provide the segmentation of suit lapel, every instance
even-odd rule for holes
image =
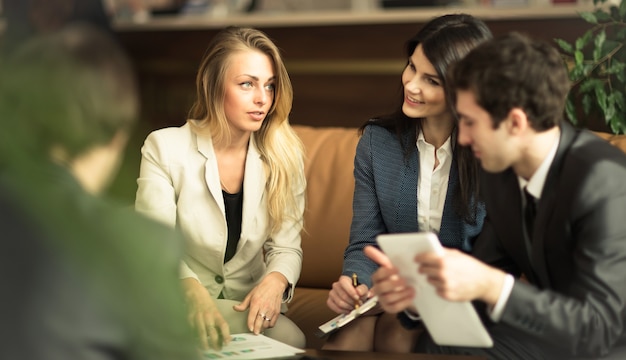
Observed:
[[[398,214],[395,225],[398,232],[414,232],[418,230],[417,213],[417,180],[419,175],[418,152],[415,143],[407,159],[407,166],[402,167],[402,177],[400,186],[393,189],[396,195],[396,213]],[[404,143],[408,144],[410,137],[405,133]],[[404,157],[402,150],[399,155]],[[394,176],[392,173],[388,176]]]
[[[244,191],[243,204],[242,229],[242,240],[238,246],[242,246],[244,241],[249,237],[244,234],[258,230],[255,225],[257,217],[257,213],[261,208],[261,202],[265,192],[266,180],[265,171],[261,157],[256,147],[254,133],[250,138],[246,160],[243,187]]]
[[[562,123],[561,128],[560,141],[553,161],[548,172],[541,196],[537,206],[537,211],[533,235],[532,260],[534,268],[540,280],[543,287],[550,287],[550,282],[545,255],[546,242],[560,239],[552,239],[547,236],[549,232],[549,226],[558,192],[558,187],[559,175],[568,150],[570,149],[577,133],[572,126],[566,123]]]
[[[203,136],[193,133],[196,140],[198,152],[202,154],[206,159],[204,176],[206,184],[211,195],[224,216],[225,221],[225,207],[220,183],[218,173],[219,175],[217,161],[210,136]]]
[[[494,209],[496,213],[508,214],[502,217],[504,223],[497,225],[504,229],[512,229],[506,232],[510,233],[513,241],[504,241],[505,246],[511,246],[512,248],[508,250],[509,255],[515,258],[520,270],[532,281],[536,281],[536,275],[532,265],[528,243],[524,235],[522,216],[522,205],[517,175],[510,169],[495,178],[501,181],[506,194],[510,196],[498,196],[493,199],[497,205]]]

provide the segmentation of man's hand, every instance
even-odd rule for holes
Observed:
[[[417,313],[413,305],[413,300],[415,296],[415,291],[413,287],[407,284],[405,280],[399,275],[397,268],[392,265],[389,259],[384,253],[373,246],[365,246],[364,251],[365,255],[380,266],[378,270],[372,275],[372,281],[373,283],[372,292],[378,295],[378,299],[379,303],[385,312],[392,313],[398,313],[408,309],[413,313]]]
[[[478,299],[490,306],[494,306],[500,295],[506,274],[500,270],[489,266],[473,257],[458,250],[446,248],[442,256],[432,253],[424,253],[416,256],[415,260],[419,265],[419,272],[426,275],[428,280],[436,289],[439,296],[450,301],[470,301]]]

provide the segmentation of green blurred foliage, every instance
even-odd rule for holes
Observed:
[[[614,134],[626,134],[626,0],[621,0],[619,4],[603,0],[594,0],[594,10],[589,12],[583,12],[579,15],[592,26],[572,44],[561,39],[554,39],[562,51],[572,84],[572,88],[568,96],[566,107],[566,114],[575,125],[580,123],[580,116],[601,116]]]

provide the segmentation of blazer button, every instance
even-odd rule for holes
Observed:
[[[221,276],[219,275],[217,275],[215,276],[215,280],[218,284],[222,284],[224,282],[224,278]]]

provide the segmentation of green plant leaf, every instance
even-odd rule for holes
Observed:
[[[591,92],[597,88],[603,88],[604,84],[602,80],[593,78],[589,78],[580,83],[580,92],[587,93]]]
[[[589,23],[596,24],[598,23],[596,16],[595,12],[581,12],[580,15],[583,19],[584,20]]]
[[[593,53],[593,61],[597,61],[602,58],[605,54],[602,50],[606,39],[606,32],[602,29],[596,36],[594,40],[594,45],[595,47]]]
[[[589,42],[592,38],[593,34],[593,30],[587,30],[584,35],[578,38],[575,43],[575,49],[578,50],[582,50]]]
[[[617,59],[613,58],[611,62],[609,67],[607,69],[607,73],[615,75],[618,80],[619,81],[623,83],[625,82],[626,78],[626,63],[622,62]]]
[[[583,72],[584,76],[590,76],[590,75],[594,69],[595,69],[596,65],[595,63],[587,63],[583,65]]]
[[[614,99],[609,95],[606,102],[606,107],[603,109],[604,113],[605,122],[608,123],[616,116],[616,111]]]
[[[568,42],[564,40],[557,38],[554,39],[554,40],[561,49],[568,54],[573,54],[574,50],[573,46]]]
[[[564,61],[572,86],[565,103],[565,115],[575,124],[579,126],[585,126],[585,116],[601,117],[614,133],[626,133],[626,0],[592,0],[595,7],[593,11],[579,13],[583,20],[594,25],[571,43],[558,39],[557,43],[562,51]]]
[[[594,11],[594,15],[596,19],[596,23],[598,23],[609,22],[613,20],[611,14],[601,9]]]
[[[570,121],[573,125],[577,125],[578,122],[576,112],[576,107],[572,99],[572,95],[568,96],[568,97],[566,101],[565,108],[566,116]]]
[[[612,10],[610,9],[607,11],[603,9],[599,9],[595,11],[594,10],[593,14],[596,18],[596,24],[598,24],[612,21],[613,19],[610,12]]]
[[[586,78],[586,64],[582,63],[578,63],[580,64],[574,64],[570,70],[569,77],[572,82],[576,82],[582,80],[585,76]]]
[[[578,50],[576,50],[574,54],[575,61],[575,65],[578,66],[578,65],[582,65],[584,61],[584,55],[582,51]]]
[[[617,115],[613,117],[608,120],[607,123],[609,126],[612,132],[616,134],[624,134],[626,131],[626,126],[620,119]]]
[[[593,89],[595,90],[596,101],[603,113],[606,113],[608,105],[607,96],[607,94],[603,86],[601,87],[597,86]]]
[[[607,54],[611,52],[619,52],[619,49],[623,47],[625,45],[621,42],[613,39],[606,39],[603,44],[603,51]]]
[[[617,108],[623,112],[626,111],[626,97],[623,92],[617,89],[614,89],[612,94]]]

